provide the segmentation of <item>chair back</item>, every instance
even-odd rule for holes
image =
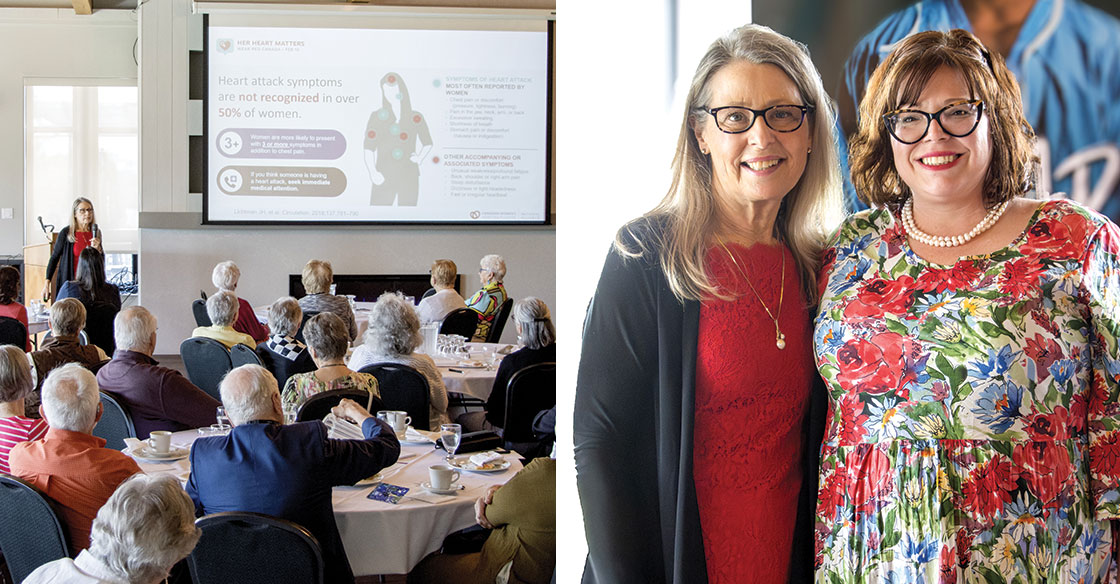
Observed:
[[[87,335],[90,344],[98,346],[108,355],[112,356],[115,350],[114,327],[114,319],[120,309],[116,305],[106,302],[95,302],[86,306],[87,310],[87,317],[84,331]]]
[[[500,307],[493,320],[490,326],[485,342],[494,343],[500,342],[500,338],[511,311],[513,302],[512,298],[507,298]]]
[[[192,311],[197,327],[212,326],[212,322],[208,315],[206,308],[206,300],[204,299],[195,299],[192,303]]]
[[[65,526],[56,505],[38,489],[29,483],[13,476],[0,473],[0,546],[13,582],[21,582],[34,570],[43,564],[70,556]]]
[[[262,514],[243,512],[222,512],[200,518],[195,523],[202,531],[201,538],[187,559],[194,584],[223,584],[234,582],[241,584],[272,584],[280,582],[319,584],[324,581],[324,561],[319,543],[307,529],[293,522]]]
[[[264,366],[263,362],[254,349],[244,344],[238,343],[230,349],[231,368],[235,368],[242,365],[251,364]]]
[[[126,447],[124,439],[128,437],[136,438],[137,434],[129,410],[118,398],[107,392],[100,391],[100,401],[103,407],[103,413],[93,431],[93,435],[107,440],[105,448],[120,450]]]
[[[298,407],[296,421],[299,422],[321,420],[344,398],[348,398],[358,403],[375,415],[377,411],[386,409],[381,399],[369,392],[358,389],[338,389],[318,393],[308,398]]]
[[[407,365],[394,363],[375,363],[362,368],[359,372],[371,374],[376,377],[385,409],[404,411],[411,417],[411,424],[413,428],[426,431],[431,430],[429,422],[430,412],[429,404],[430,398],[430,388],[427,379],[413,367]]]
[[[433,295],[437,292],[435,288],[433,287],[425,291],[422,296],[421,299],[427,298]]]
[[[14,345],[20,347],[21,349],[25,348],[27,340],[27,329],[25,325],[17,319],[9,317],[0,317],[0,345]]]
[[[469,340],[472,338],[477,327],[479,319],[479,313],[473,309],[467,308],[460,308],[452,311],[446,316],[440,326],[439,334],[455,334],[465,337]]]
[[[539,441],[531,429],[535,416],[540,412],[551,408],[556,405],[556,362],[545,362],[528,366],[517,371],[511,376],[506,389],[506,405],[503,423],[503,438],[508,442],[534,442]]]
[[[221,402],[218,386],[222,378],[232,367],[232,363],[229,349],[217,340],[204,337],[192,337],[183,341],[180,346],[180,353],[190,381],[195,385]]]

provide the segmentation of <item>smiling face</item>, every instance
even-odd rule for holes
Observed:
[[[991,159],[991,141],[988,115],[985,110],[973,132],[965,137],[954,137],[945,132],[937,122],[931,121],[927,134],[914,144],[904,144],[890,137],[895,167],[900,177],[913,192],[916,200],[945,201],[952,200],[973,201],[982,199],[984,181]],[[933,113],[950,104],[975,98],[960,72],[948,67],[941,67],[932,75],[915,102],[900,107]]]
[[[793,132],[778,132],[770,128],[760,115],[747,132],[728,134],[719,129],[711,115],[705,114],[704,120],[693,129],[702,150],[710,151],[712,170],[712,189],[717,198],[733,209],[748,204],[762,202],[778,203],[797,183],[805,168],[811,143],[811,116]],[[744,61],[735,61],[726,65],[714,74],[709,82],[710,98],[706,108],[737,106],[761,110],[777,105],[804,105],[804,101],[793,81],[777,66],[770,64],[756,64]]]
[[[92,204],[82,201],[75,210],[75,217],[80,228],[84,230],[88,229],[94,221],[94,214]]]

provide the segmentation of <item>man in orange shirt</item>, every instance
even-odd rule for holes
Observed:
[[[43,384],[40,414],[50,427],[43,440],[19,443],[12,448],[9,459],[12,474],[32,483],[58,504],[66,524],[72,553],[89,548],[91,524],[99,509],[121,483],[140,469],[130,457],[118,451],[104,448],[106,441],[91,434],[102,413],[97,382],[94,375],[77,363],[69,363],[53,370]]]

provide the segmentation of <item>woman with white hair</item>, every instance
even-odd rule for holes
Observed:
[[[194,328],[192,332],[192,337],[203,337],[215,339],[224,344],[228,349],[237,344],[243,344],[254,349],[258,344],[251,336],[234,330],[232,325],[237,320],[239,312],[238,298],[232,293],[227,291],[221,291],[210,296],[206,302],[207,313],[213,325]]]
[[[241,296],[236,297],[239,305],[238,316],[232,327],[236,331],[249,335],[259,344],[269,338],[269,328],[259,321],[251,304]],[[212,273],[212,283],[220,291],[225,291],[235,295],[241,273],[237,265],[231,259],[217,264]]]
[[[503,282],[506,271],[506,266],[503,258],[495,254],[489,254],[480,259],[479,277],[482,287],[466,301],[466,306],[479,313],[479,322],[474,335],[473,340],[477,342],[485,341],[491,326],[501,306],[508,297]]]
[[[376,377],[372,375],[353,371],[345,364],[345,354],[349,344],[345,323],[339,317],[329,311],[315,315],[304,324],[304,334],[310,355],[317,367],[313,372],[294,374],[288,378],[281,395],[285,408],[296,407],[313,395],[326,391],[340,389],[358,389],[367,391],[380,398],[380,393]]]
[[[309,260],[303,269],[301,279],[306,295],[299,299],[299,306],[306,313],[311,312],[318,313],[329,312],[338,316],[347,327],[350,342],[357,338],[357,331],[356,318],[348,300],[345,296],[332,294],[330,288],[333,281],[333,270],[329,261],[315,260]]]
[[[203,532],[195,525],[194,504],[175,478],[166,474],[136,474],[121,484],[97,513],[92,525],[89,548],[81,551],[75,559],[63,558],[40,566],[24,580],[24,584],[155,584],[165,580],[175,564],[191,553]]]
[[[766,27],[747,24],[715,40],[703,56],[690,83],[667,195],[652,211],[622,227],[608,256],[586,320],[576,390],[574,440],[577,475],[589,552],[585,582],[802,582],[812,578],[796,571],[812,567],[812,493],[818,440],[808,432],[824,428],[810,423],[810,401],[825,402],[814,366],[811,319],[818,296],[816,277],[826,236],[841,220],[842,204],[833,107],[805,46]]]
[[[32,392],[34,385],[27,356],[20,348],[10,345],[2,345],[0,349],[0,472],[9,473],[8,453],[16,443],[38,439],[44,435],[49,427],[43,419],[33,419],[25,415],[25,400]]]
[[[535,297],[527,297],[514,303],[511,313],[522,348],[503,358],[499,366],[484,412],[470,412],[460,415],[457,419],[465,431],[493,430],[500,432],[502,428],[506,406],[506,389],[510,379],[517,371],[534,364],[556,361],[556,333],[549,309],[545,302]]]
[[[412,305],[400,293],[386,292],[379,297],[369,313],[369,327],[365,335],[365,343],[355,350],[348,364],[349,369],[358,370],[370,364],[386,362],[406,365],[415,369],[425,377],[429,386],[429,428],[434,429],[450,421],[447,413],[448,395],[440,373],[431,357],[414,351],[422,342],[419,319]]]
[[[294,374],[314,371],[316,367],[305,344],[295,337],[302,323],[302,312],[295,298],[289,296],[280,298],[271,305],[269,311],[269,326],[272,333],[266,341],[258,345],[256,351],[263,364],[275,377],[280,387],[284,387],[288,379]]]

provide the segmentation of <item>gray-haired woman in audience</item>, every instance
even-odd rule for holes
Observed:
[[[556,361],[556,331],[547,305],[540,299],[533,297],[527,297],[514,303],[511,314],[518,333],[519,341],[525,347],[503,358],[500,365],[484,412],[470,412],[460,415],[457,420],[463,427],[464,431],[501,430],[506,407],[506,389],[510,379],[517,371],[534,364]]]
[[[357,370],[374,363],[387,362],[407,365],[417,370],[427,379],[429,387],[429,428],[438,429],[439,425],[450,421],[447,413],[448,401],[447,392],[440,373],[431,357],[414,351],[422,342],[419,319],[412,305],[399,294],[387,292],[381,295],[370,311],[369,318],[369,328],[366,333],[364,344],[355,350],[348,364],[351,369]]]
[[[348,331],[348,340],[352,341],[357,338],[357,328],[354,312],[345,296],[330,294],[330,287],[333,281],[333,271],[330,262],[319,260],[309,260],[302,271],[302,282],[306,295],[299,299],[299,306],[305,312],[311,312],[320,313],[327,312],[335,314],[343,321]]]
[[[455,288],[455,282],[457,274],[457,266],[453,261],[446,259],[436,259],[430,267],[430,284],[436,292],[430,296],[422,299],[418,305],[416,311],[422,323],[440,322],[451,312],[457,309],[466,307],[465,301]]]
[[[155,584],[167,578],[172,567],[192,551],[201,535],[201,530],[195,526],[194,504],[173,476],[136,474],[121,484],[99,511],[92,525],[90,546],[74,559],[64,558],[42,565],[24,580],[24,584]]]
[[[35,440],[45,435],[48,428],[44,420],[31,418],[26,415],[25,402],[28,396],[32,394],[34,383],[26,354],[18,347],[11,345],[2,345],[0,349],[0,472],[9,473],[8,455],[11,448],[17,442]]]
[[[275,377],[280,387],[284,387],[288,379],[294,374],[314,371],[316,367],[305,344],[296,338],[302,319],[302,312],[295,297],[281,297],[273,303],[269,310],[269,326],[272,333],[267,340],[259,345],[256,350],[264,365]]]
[[[264,342],[269,337],[269,329],[258,321],[252,306],[247,300],[238,295],[237,300],[239,306],[237,319],[232,326],[234,330],[249,335],[258,343]],[[239,280],[241,273],[239,268],[231,259],[217,264],[212,272],[212,283],[220,291],[226,291],[236,295]]]
[[[304,327],[304,336],[312,358],[319,369],[312,372],[296,374],[289,377],[282,392],[282,400],[285,406],[298,406],[310,396],[326,391],[340,389],[362,389],[380,397],[377,381],[373,375],[355,372],[348,368],[344,361],[349,341],[344,322],[333,313],[325,312],[309,318]]]

